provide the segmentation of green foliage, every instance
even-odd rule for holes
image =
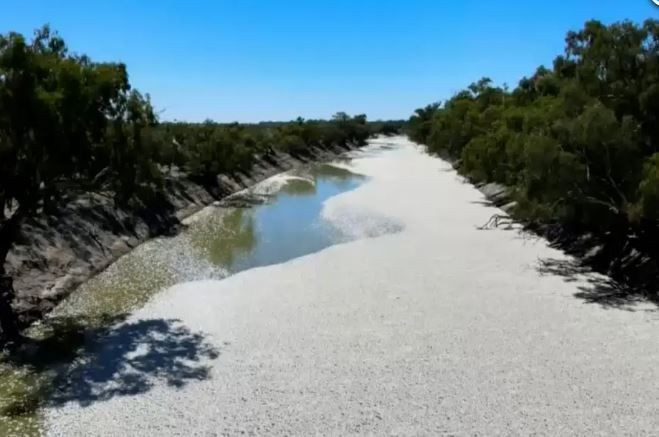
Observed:
[[[659,46],[659,20],[648,20],[642,26],[627,21],[607,26],[595,21],[588,22],[582,30],[567,34],[565,54],[556,58],[551,69],[540,66],[531,77],[523,78],[515,89],[494,86],[488,78],[482,79],[445,102],[418,109],[409,122],[410,136],[417,141],[425,143],[431,152],[462,159],[461,171],[476,180],[502,182],[513,188],[519,204],[518,213],[531,222],[561,222],[604,232],[616,227],[658,226],[659,214]]]
[[[378,121],[370,122],[369,125],[370,133],[373,135],[382,135],[389,136],[401,134],[405,130],[406,126],[406,120],[390,120],[388,121]]]
[[[248,171],[258,156],[272,153],[276,150],[294,155],[308,155],[313,147],[345,146],[349,144],[363,145],[370,134],[364,116],[351,117],[346,115],[329,121],[299,119],[286,123],[267,123],[255,125],[239,124],[221,124],[209,121],[200,124],[192,123],[161,123],[152,134],[157,139],[158,145],[154,155],[160,164],[168,167],[176,166],[188,172],[192,177],[210,184],[216,183],[217,175]]]
[[[431,134],[433,119],[439,108],[439,103],[435,103],[422,108],[420,108],[415,111],[415,115],[410,118],[409,123],[409,135],[414,141],[421,142],[426,142]]]
[[[219,173],[231,173],[248,170],[254,161],[254,153],[258,152],[257,137],[249,133],[242,125],[221,125],[208,121],[202,124],[188,124],[168,125],[164,127],[164,136],[167,147],[167,165],[177,164],[188,170],[191,175],[206,180],[214,180]]]
[[[650,158],[646,160],[644,167],[643,176],[639,185],[639,198],[637,207],[641,208],[636,210],[637,214],[648,219],[655,220],[659,220],[659,153],[655,153]]]
[[[80,184],[99,182],[96,177],[101,171],[108,179],[113,177],[119,198],[128,198],[144,178],[151,178],[154,172],[148,165],[149,161],[144,129],[155,124],[156,120],[148,98],[130,89],[127,72],[123,64],[95,63],[86,57],[70,54],[64,41],[47,27],[35,31],[34,38],[29,42],[21,35],[14,33],[0,36],[0,215],[13,206],[26,211],[32,210],[42,202],[46,205],[60,193],[62,184],[74,182]]]

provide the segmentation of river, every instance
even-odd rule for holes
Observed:
[[[49,435],[231,435],[235,434],[306,435],[394,434],[398,435],[649,434],[659,428],[657,311],[644,301],[604,307],[583,298],[606,292],[606,278],[573,268],[573,260],[519,229],[478,230],[497,211],[444,161],[426,155],[422,148],[401,137],[379,139],[334,165],[320,165],[274,178],[252,189],[268,201],[252,208],[209,208],[189,220],[188,228],[177,237],[158,239],[140,247],[90,282],[57,310],[57,317],[95,316],[112,321],[111,328],[98,331],[85,357],[67,368],[40,414]]]

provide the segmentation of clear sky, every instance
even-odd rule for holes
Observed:
[[[90,55],[94,60],[125,61],[134,86],[150,94],[163,119],[235,121],[288,120],[298,116],[323,119],[340,110],[352,113],[366,113],[370,119],[407,118],[415,108],[445,98],[482,76],[513,85],[524,75],[532,73],[539,64],[549,64],[562,50],[566,31],[579,28],[591,17],[607,23],[624,19],[639,21],[652,17],[659,18],[659,8],[649,0],[489,0],[176,0],[88,0],[82,1],[2,0],[0,32],[15,31],[26,33],[47,22],[65,38],[73,51]]]

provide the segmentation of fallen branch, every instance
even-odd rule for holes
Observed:
[[[478,228],[480,230],[489,230],[498,228],[503,225],[506,225],[505,229],[512,229],[514,223],[512,218],[506,215],[498,214],[494,214],[486,223]]]

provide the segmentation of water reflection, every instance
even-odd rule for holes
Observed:
[[[281,192],[294,196],[312,195],[316,193],[316,187],[314,182],[312,181],[300,178],[296,178],[288,180],[284,186],[282,187]]]
[[[207,260],[231,273],[255,267],[279,263],[314,252],[346,239],[336,228],[320,219],[322,205],[328,198],[355,188],[364,181],[364,178],[345,169],[326,164],[314,166],[309,169],[296,172],[268,203],[251,208],[232,211],[229,218],[224,217],[220,227],[212,217],[205,220],[198,227],[191,229],[189,233],[194,246],[200,249]],[[222,215],[226,212],[217,209],[216,214]]]
[[[243,208],[220,210],[213,211],[206,218],[193,223],[187,231],[186,237],[193,246],[200,251],[200,255],[204,256],[214,265],[227,268],[233,265],[237,259],[246,255],[256,247],[257,243],[255,218],[251,210]]]
[[[334,165],[325,164],[314,167],[312,173],[316,178],[331,179],[336,182],[348,181],[357,178],[363,178],[363,176],[357,175],[349,170],[345,168]]]

